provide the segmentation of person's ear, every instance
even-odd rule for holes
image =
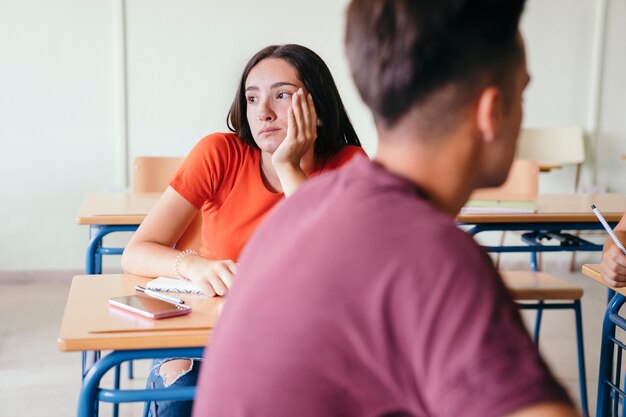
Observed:
[[[496,138],[502,118],[502,94],[499,88],[492,86],[487,86],[482,92],[479,97],[476,117],[477,126],[482,135],[483,140],[490,142]]]

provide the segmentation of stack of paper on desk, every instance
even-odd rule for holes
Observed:
[[[462,213],[533,213],[537,211],[537,207],[536,200],[538,192],[538,174],[539,170],[538,163],[533,160],[524,160],[518,159],[513,162],[506,181],[498,187],[476,189],[471,195],[469,200],[462,209]]]
[[[527,200],[469,200],[461,211],[464,213],[533,213],[537,211],[537,205],[535,201]]]
[[[158,291],[170,292],[189,293],[203,293],[201,289],[195,285],[190,282],[182,280],[172,278],[162,277],[158,277],[150,281],[146,286],[146,288],[151,290]]]

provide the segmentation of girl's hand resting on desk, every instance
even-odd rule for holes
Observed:
[[[601,275],[604,282],[608,285],[614,287],[626,287],[626,257],[616,245],[609,245],[603,252],[602,256]]]
[[[236,273],[237,267],[236,263],[231,260],[212,260],[204,258],[200,256],[188,256],[189,263],[185,266],[183,275],[190,280],[194,284],[202,289],[204,293],[211,297],[218,295],[221,296],[225,295],[232,284],[232,276]]]
[[[305,94],[303,90],[299,89],[292,97],[291,105],[288,111],[288,124],[286,137],[273,153],[272,158],[272,163],[277,170],[281,167],[285,167],[293,169],[300,169],[300,165],[301,159],[313,145],[317,137],[317,115],[311,94]]]

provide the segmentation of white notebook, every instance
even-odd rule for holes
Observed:
[[[181,280],[173,278],[163,277],[157,277],[149,282],[145,287],[150,290],[167,292],[190,293],[196,293],[200,294],[204,292],[200,288],[188,281]]]
[[[537,210],[537,203],[534,201],[523,200],[525,201],[505,200],[469,200],[463,208],[461,209],[462,213],[535,213]]]

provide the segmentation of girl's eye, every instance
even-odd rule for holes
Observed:
[[[280,92],[277,94],[277,98],[280,99],[289,98],[290,96],[290,94],[286,92]]]
[[[251,96],[247,97],[247,103],[252,103],[256,102],[256,97],[255,96]]]

